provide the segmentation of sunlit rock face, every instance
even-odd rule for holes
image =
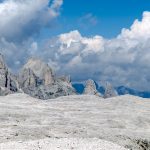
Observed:
[[[65,77],[58,78],[54,75],[53,71],[49,66],[49,65],[43,62],[39,59],[35,58],[32,58],[28,60],[28,61],[23,67],[20,72],[19,75],[18,80],[19,78],[19,83],[23,92],[37,98],[44,99],[48,99],[55,98],[61,96],[71,95],[75,94],[75,91],[71,84],[71,82],[69,78],[64,76]]]
[[[13,75],[12,75],[8,69],[7,65],[6,65],[3,57],[0,53],[0,95],[5,95],[13,93],[19,91],[19,86],[17,80],[17,78]]]
[[[77,94],[75,90],[72,86],[70,76],[67,76],[57,77],[52,70],[49,65],[37,58],[33,58],[29,59],[25,65],[22,68],[19,73],[17,77],[10,72],[4,60],[2,55],[0,55],[0,95],[5,95],[17,92],[23,92],[30,95],[30,96],[35,97],[41,99],[49,99],[64,96]],[[84,91],[83,94],[86,95],[91,95],[102,96],[100,93],[96,83],[92,80],[88,80],[85,85]],[[105,90],[103,97],[106,98],[113,97],[118,95],[116,91],[111,84],[107,83],[103,86],[104,88],[104,92]]]
[[[5,63],[2,55],[0,55],[0,86],[2,87],[6,87],[7,88],[8,87],[9,89],[10,83],[9,72],[7,67]]]
[[[24,88],[31,87],[36,87],[37,83],[36,82],[36,77],[32,70],[30,69],[24,69],[20,72],[19,77],[19,82],[21,87],[26,87]]]
[[[86,81],[85,89],[84,90],[83,94],[88,95],[92,95],[101,96],[101,94],[97,91],[95,83],[93,80],[90,79]]]
[[[107,98],[118,96],[118,94],[116,90],[114,88],[110,83],[106,82],[104,85],[104,91],[105,89],[104,96],[102,97]]]
[[[38,80],[42,81],[42,84],[46,86],[50,84],[54,83],[54,75],[52,69],[47,65],[49,64],[44,63],[44,62],[37,58],[32,58],[30,59],[29,59],[27,63],[26,63],[22,69],[22,70],[29,69],[33,72],[36,77],[38,77]]]

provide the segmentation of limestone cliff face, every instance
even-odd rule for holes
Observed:
[[[60,80],[60,81],[68,83],[70,86],[71,84],[71,80],[70,76],[62,76],[60,77],[56,80]]]
[[[52,69],[47,64],[36,58],[32,58],[28,60],[28,61],[21,70],[19,74],[19,83],[23,92],[37,98],[43,99],[47,99],[56,98],[56,97],[70,95],[75,94],[75,91],[71,84],[71,83],[67,77],[59,78],[57,78],[54,74]]]
[[[27,70],[26,68],[20,71],[22,72],[19,73],[19,77],[18,80],[20,84],[21,87],[25,88],[32,87],[36,87],[37,85],[36,77],[32,70],[28,68]]]
[[[10,72],[4,60],[2,55],[0,53],[0,95],[5,95],[17,92],[23,92],[30,95],[31,96],[42,99],[48,99],[55,98],[61,96],[73,95],[76,94],[75,90],[72,86],[70,76],[65,76],[59,77],[59,78],[54,75],[53,70],[49,67],[50,66],[39,59],[35,58],[32,58],[28,60],[28,61],[23,67],[20,71],[18,76],[17,77]],[[83,94],[91,95],[102,96],[97,90],[95,82],[92,80],[87,80],[85,88]],[[118,95],[116,91],[112,86],[111,84],[106,82],[107,83],[103,86],[105,92],[103,97],[106,98],[113,97]]]
[[[0,55],[0,86],[2,87],[9,88],[10,84],[10,75],[7,67],[5,63],[2,55]]]
[[[28,60],[28,61],[24,66],[22,70],[29,69],[33,72],[36,77],[38,77],[39,80],[42,81],[43,85],[45,85],[46,86],[51,84],[54,83],[54,75],[52,69],[48,66],[49,65],[45,63],[39,59],[35,58],[32,58]]]
[[[118,93],[117,92],[110,83],[106,82],[104,86],[105,91],[104,96],[104,98],[108,98],[118,96]]]
[[[8,67],[6,65],[2,55],[0,53],[0,95],[6,95],[10,93],[13,93],[19,91],[19,86],[17,80],[17,78],[13,75],[12,75],[8,69]]]
[[[97,91],[95,83],[93,80],[90,79],[86,81],[85,89],[84,90],[83,94],[90,95],[102,96],[101,95],[98,91]]]

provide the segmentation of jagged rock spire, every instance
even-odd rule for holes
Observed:
[[[118,94],[116,90],[114,88],[109,82],[106,82],[104,86],[105,91],[104,96],[104,98],[108,98],[118,96]]]
[[[102,96],[101,95],[98,91],[97,91],[95,83],[93,80],[90,79],[86,81],[85,89],[84,90],[83,94],[90,95]]]
[[[6,65],[2,54],[0,52],[0,69],[6,69]]]
[[[5,95],[11,93],[16,92],[20,89],[19,88],[16,77],[10,73],[8,68],[5,62],[2,54],[0,54],[0,95]]]
[[[36,77],[32,70],[28,68],[27,70],[26,68],[22,70],[19,74],[19,78],[18,79],[21,87],[27,88],[28,87],[36,87],[37,85]]]
[[[25,93],[30,95],[31,96],[42,99],[46,99],[57,98],[55,97],[70,95],[75,94],[75,91],[71,84],[70,79],[70,78],[65,77],[61,78],[57,78],[54,74],[52,69],[48,65],[37,58],[30,58],[27,63],[24,65],[19,74],[19,81],[21,88]]]
[[[22,70],[28,69],[32,70],[32,71],[35,75],[35,76],[39,78],[39,80],[41,80],[46,87],[48,85],[54,83],[54,75],[52,69],[49,67],[50,66],[39,59],[37,58],[32,58],[28,60],[28,61],[24,66]]]
[[[8,68],[6,66],[5,62],[3,58],[3,56],[4,55],[0,54],[0,86],[2,87],[9,88],[10,83],[9,76]]]

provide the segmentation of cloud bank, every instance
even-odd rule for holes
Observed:
[[[30,56],[36,52],[38,53],[38,51],[36,51],[37,47],[38,44],[34,41],[34,37],[35,35],[39,35],[39,32],[43,29],[47,27],[51,27],[53,24],[53,20],[59,16],[61,7],[63,3],[63,0],[10,0],[0,0],[0,52],[5,56],[9,66],[14,70],[17,71],[20,67]]]
[[[50,24],[52,19],[58,16],[60,12],[60,8],[63,2],[62,0],[49,1],[47,0],[37,0],[36,5],[34,0],[29,0],[25,1],[21,0],[5,0],[0,3],[0,16],[1,20],[0,27],[0,51],[6,56],[8,64],[15,69],[19,68],[30,56],[39,56],[51,66],[53,67],[58,74],[70,74],[74,82],[75,81],[80,81],[92,78],[97,81],[104,80],[110,81],[114,86],[125,85],[137,89],[150,91],[150,58],[150,12],[144,12],[143,15],[142,20],[135,20],[130,29],[122,29],[121,33],[116,38],[110,39],[106,39],[100,35],[96,35],[92,37],[83,37],[78,30],[70,31],[69,33],[65,33],[41,42],[40,43],[30,37],[40,31],[40,29]],[[18,39],[21,39],[21,43],[18,43]]]
[[[43,26],[48,26],[51,24],[51,20],[55,18],[59,15],[59,9],[63,2],[62,0],[55,0],[51,2],[51,6],[49,0],[5,0],[0,3],[0,36],[5,38],[6,40],[13,41],[19,41],[29,37],[30,36],[34,34],[37,34]]]
[[[67,74],[71,74],[73,80],[84,80],[89,78],[93,78],[97,81],[102,80],[107,80],[111,82],[115,85],[125,85],[134,88],[142,90],[150,90],[150,12],[144,12],[143,17],[141,21],[135,20],[130,29],[122,29],[121,33],[117,37],[113,39],[105,39],[101,36],[97,35],[93,37],[87,38],[89,37],[83,37],[77,30],[67,33],[59,35],[54,41],[52,39],[48,41],[45,45],[44,50],[44,56],[52,56],[46,59],[50,59],[53,63],[58,68],[60,73],[66,72]]]

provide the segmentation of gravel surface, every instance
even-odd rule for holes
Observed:
[[[98,139],[81,139],[79,138],[75,139],[69,138],[71,139],[64,138],[60,138],[62,139],[48,139],[36,141],[32,141],[21,143],[23,142],[18,143],[14,142],[2,144],[0,144],[0,149],[3,150],[128,150],[124,148],[113,143]]]
[[[114,98],[104,99],[94,96],[85,95],[81,96],[72,96],[62,97],[55,99],[44,101],[32,98],[24,94],[15,94],[4,97],[0,97],[0,143],[3,143],[14,142],[22,141],[25,142],[45,139],[49,138],[49,140],[57,139],[64,140],[64,137],[70,143],[70,139],[74,138],[78,140],[82,143],[81,138],[83,139],[83,142],[90,138],[91,139],[95,138],[100,140],[109,141],[133,150],[150,150],[150,107],[150,99],[144,99],[128,95],[124,96],[119,96]],[[65,141],[62,146],[67,143]]]

